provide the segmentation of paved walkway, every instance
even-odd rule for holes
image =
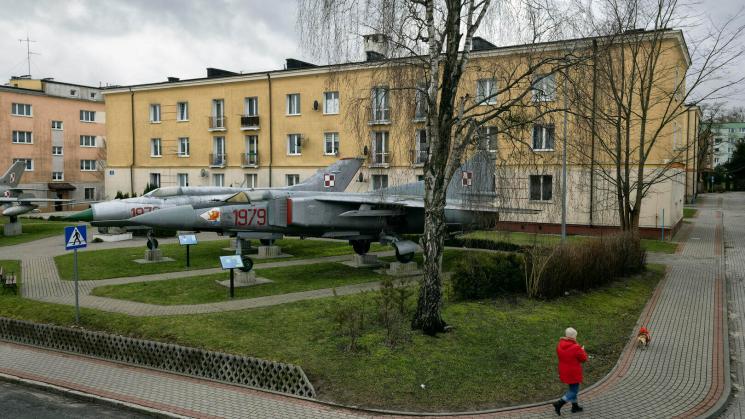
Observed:
[[[646,350],[637,350],[631,338],[616,367],[605,379],[579,395],[586,410],[584,414],[564,414],[571,417],[650,418],[711,416],[728,393],[728,368],[724,309],[725,295],[722,213],[728,229],[732,228],[729,217],[742,217],[743,209],[738,200],[745,199],[745,195],[729,195],[702,198],[698,217],[689,232],[688,239],[677,256],[666,258],[670,265],[666,277],[658,287],[641,316],[640,323],[649,326],[653,336],[652,345]],[[366,416],[372,414],[335,408],[311,402],[95,360],[8,344],[0,344],[0,372],[37,380],[183,415],[198,417],[214,417],[333,418]],[[467,415],[471,417],[555,417],[550,405],[540,405]],[[727,265],[742,276],[745,255],[729,251]],[[726,234],[743,241],[744,231],[734,229]],[[735,403],[729,410],[739,412],[739,404]]]

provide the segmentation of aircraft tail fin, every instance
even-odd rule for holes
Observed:
[[[496,163],[491,152],[479,150],[468,160],[463,163],[455,172],[452,177],[448,186],[447,195],[448,199],[455,199],[473,203],[488,202],[493,202],[496,195]]]
[[[330,165],[323,169],[318,170],[315,174],[301,183],[288,187],[288,189],[298,191],[338,192],[343,192],[352,181],[360,168],[362,164],[362,160],[357,158],[344,158]]]
[[[26,167],[26,162],[22,160],[14,163],[6,172],[0,179],[0,183],[12,188],[18,185]]]

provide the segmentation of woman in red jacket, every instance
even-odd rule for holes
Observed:
[[[583,378],[582,373],[582,365],[588,358],[583,346],[579,345],[576,340],[577,332],[574,328],[570,327],[565,330],[565,337],[561,338],[557,346],[557,352],[559,363],[558,367],[560,380],[570,387],[563,397],[553,404],[557,415],[561,415],[561,407],[568,402],[572,403],[571,413],[580,412],[584,409],[577,403],[577,396],[580,384]]]

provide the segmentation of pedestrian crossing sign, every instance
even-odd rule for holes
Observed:
[[[71,226],[65,227],[65,246],[66,250],[71,250],[81,248],[85,248],[87,245],[87,233],[85,225],[80,225],[78,226]]]

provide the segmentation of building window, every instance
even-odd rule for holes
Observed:
[[[534,124],[533,129],[532,144],[533,150],[540,151],[550,151],[554,149],[554,142],[555,130],[553,124]]]
[[[184,187],[188,187],[189,185],[189,178],[188,173],[179,173],[178,172],[177,177],[178,186]]]
[[[63,122],[61,121],[51,121],[51,126],[53,130],[63,130]]]
[[[719,144],[723,141],[722,140],[721,138],[715,138],[715,144]]]
[[[225,137],[220,136],[213,138],[213,154],[211,160],[212,166],[217,166],[221,167],[226,165],[225,141]]]
[[[296,93],[287,95],[287,115],[300,115],[300,94]]]
[[[62,156],[63,154],[63,147],[61,146],[52,146],[52,155],[57,156]]]
[[[552,175],[530,175],[530,197],[529,199],[533,201],[550,201],[552,198]]]
[[[80,121],[85,122],[95,122],[95,111],[81,110],[80,113]]]
[[[63,172],[52,172],[52,181],[63,181],[64,179],[64,177]]]
[[[94,160],[80,160],[80,170],[83,171],[96,171],[96,161]]]
[[[189,119],[188,108],[188,102],[178,102],[177,105],[177,121],[188,121]]]
[[[20,161],[24,161],[25,163],[25,171],[33,171],[34,169],[34,163],[33,159],[23,158],[13,158],[13,163]]]
[[[159,173],[150,173],[149,178],[149,185],[152,187],[159,188],[161,185],[161,174]]]
[[[330,133],[324,133],[324,155],[338,155],[339,151],[339,134],[335,132]]]
[[[389,149],[388,145],[389,135],[388,131],[378,131],[373,133],[373,142],[372,146],[373,158],[373,164],[380,165],[389,164]]]
[[[187,137],[180,137],[178,140],[178,156],[181,157],[189,157],[190,153],[189,138]]]
[[[87,200],[94,200],[95,198],[95,188],[91,187],[88,187],[84,188],[84,199]]]
[[[735,132],[735,129],[733,128],[728,128],[728,134],[729,132],[731,134]]]
[[[372,175],[372,186],[373,190],[376,190],[389,187],[388,186],[388,176],[386,175]]]
[[[551,101],[555,100],[556,90],[555,74],[549,74],[545,75],[540,75],[535,77],[532,84],[533,101],[538,102]]]
[[[493,78],[489,78],[487,79],[483,79],[477,80],[477,86],[476,99],[478,104],[496,104],[496,80]]]
[[[288,134],[288,155],[301,155],[301,149],[302,143],[301,134]]]
[[[17,116],[32,116],[32,105],[28,104],[12,103],[11,110],[11,114]]]
[[[324,114],[339,114],[339,92],[324,92]]]
[[[80,146],[83,147],[96,147],[96,136],[82,135],[80,137]]]
[[[491,152],[497,152],[497,131],[496,127],[481,127],[479,130],[479,144],[482,149]]]
[[[248,116],[250,117],[254,116],[258,116],[258,97],[246,97],[244,100],[244,116]]]
[[[152,139],[151,140],[151,157],[161,157],[162,155],[161,139],[159,138],[154,138]]]
[[[246,187],[249,188],[253,188],[251,189],[258,187],[258,175],[256,174],[247,174],[245,175],[245,179]]]
[[[153,123],[157,123],[161,122],[161,109],[160,104],[151,104],[150,107],[150,122]]]
[[[245,135],[245,154],[244,165],[249,166],[254,166],[258,165],[258,135]]]
[[[217,186],[220,187],[224,186],[224,174],[220,173],[216,174],[213,174],[213,186]]]
[[[426,118],[428,110],[428,102],[427,98],[426,85],[418,85],[415,95],[415,113],[414,120],[423,120]]]
[[[424,128],[416,131],[415,145],[413,161],[413,164],[423,164],[426,162],[428,155],[428,151],[427,132]]]
[[[290,174],[286,175],[286,184],[287,186],[291,186],[295,185],[299,183],[299,174]]]
[[[226,121],[224,103],[224,99],[212,99],[212,114],[210,124],[210,129],[224,130],[226,126]]]
[[[24,131],[12,131],[12,143],[21,144],[33,144],[33,136],[32,132]]]
[[[371,94],[372,122],[390,122],[389,90],[388,87],[382,86],[380,87],[376,87],[372,89]]]

